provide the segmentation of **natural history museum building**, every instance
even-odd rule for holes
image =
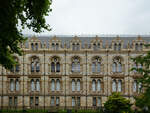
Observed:
[[[112,93],[113,92],[120,92],[123,97],[129,98],[133,103],[133,96],[138,94],[141,90],[141,84],[137,82],[137,78],[141,76],[135,71],[129,70],[133,67],[138,68],[142,68],[142,65],[137,65],[130,59],[139,55],[147,54],[145,53],[150,50],[150,48],[144,46],[144,44],[150,43],[150,36],[83,36],[52,36],[48,37],[45,36],[41,37],[30,37],[25,44],[20,45],[23,51],[23,56],[14,55],[14,59],[18,62],[10,71],[7,70],[1,66],[0,69],[0,107],[3,108],[7,107],[28,108],[36,107],[41,108],[60,107],[94,107],[103,106],[103,104]]]

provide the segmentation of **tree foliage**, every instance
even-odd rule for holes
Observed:
[[[136,106],[140,109],[138,110],[142,112],[140,113],[150,110],[150,50],[147,54],[138,56],[134,58],[131,59],[138,65],[141,64],[143,68],[132,68],[132,70],[136,70],[138,73],[142,75],[138,80],[138,83],[139,81],[142,85],[142,90],[144,90],[141,94],[135,97],[136,103],[135,102]]]
[[[104,108],[106,113],[131,113],[131,105],[129,100],[123,97],[118,93],[114,93],[110,96],[109,96],[108,100],[104,103]]]
[[[0,3],[0,46],[0,64],[2,64],[5,68],[10,69],[12,68],[12,66],[15,62],[12,56],[12,54],[17,54],[21,55],[21,50],[19,46],[19,44],[23,43],[25,40],[21,32],[25,27],[30,29],[38,33],[42,32],[44,29],[49,30],[50,30],[50,26],[46,24],[45,15],[46,17],[51,10],[50,8],[51,2],[50,0],[1,0]],[[21,28],[17,27],[21,24]]]

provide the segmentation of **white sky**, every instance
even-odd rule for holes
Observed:
[[[48,17],[46,17],[47,23],[51,25],[52,31],[48,32],[46,31],[39,35],[82,35],[82,34],[86,35],[91,34],[89,35],[104,34],[137,34],[135,35],[144,34],[150,34],[150,0],[53,0],[52,6],[51,7],[53,11],[52,11]],[[26,29],[22,32],[25,34],[29,34],[36,35],[36,34],[29,30]]]

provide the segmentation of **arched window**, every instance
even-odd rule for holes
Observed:
[[[100,43],[98,43],[97,46],[98,50],[100,47]]]
[[[140,50],[144,49],[143,48],[143,44],[141,42],[140,46]]]
[[[80,72],[80,62],[78,57],[74,57],[72,63],[72,70],[71,68],[72,72]]]
[[[31,43],[31,49],[34,50],[34,45],[35,44]]]
[[[75,44],[73,42],[72,46],[72,50],[75,50]]]
[[[54,91],[55,89],[55,81],[56,80],[52,79],[51,84],[51,91]]]
[[[115,52],[117,49],[117,44],[115,42],[114,47]]]
[[[31,81],[31,91],[34,91],[35,90],[35,86],[33,78]]]
[[[80,80],[78,78],[77,83],[77,91],[80,91]]]
[[[72,106],[75,106],[75,97],[72,97]]]
[[[56,72],[60,72],[60,63],[58,61],[56,64]]]
[[[15,83],[16,85],[16,91],[19,91],[19,80],[17,78],[15,82],[17,83]]]
[[[14,59],[16,63],[17,64],[13,65],[10,71],[13,72],[19,72],[19,61],[17,57],[14,57]]]
[[[40,91],[40,82],[38,78],[36,81],[36,91]]]
[[[55,45],[56,44],[52,43],[52,50],[55,50]]]
[[[121,58],[119,57],[115,57],[113,60],[113,64],[112,67],[113,65],[112,70],[114,72],[122,72],[122,67]]]
[[[31,72],[40,72],[40,67],[39,58],[35,57],[32,57],[31,60]]]
[[[36,72],[39,72],[40,70],[40,65],[37,61],[36,68]]]
[[[118,82],[118,92],[121,92],[122,90],[122,81],[120,79]]]
[[[135,50],[138,51],[139,50],[138,47],[139,49],[137,42],[135,45]]]
[[[94,79],[92,82],[92,91],[96,91],[96,81]]]
[[[119,61],[118,66],[118,72],[122,72],[122,65]]]
[[[134,80],[133,85],[133,92],[137,92],[137,82],[138,81]]]
[[[10,79],[10,91],[14,91],[14,80],[12,79]]]
[[[101,81],[99,79],[97,82],[97,91],[101,91]]]
[[[75,80],[73,78],[72,83],[72,91],[75,91]]]
[[[76,48],[76,50],[80,50],[80,45],[81,44],[77,43]]]
[[[51,72],[60,72],[60,65],[59,58],[58,57],[54,57],[50,60],[52,61],[51,64]]]
[[[94,61],[92,64],[92,72],[96,72],[96,65]]]
[[[57,42],[56,44],[56,50],[60,49],[59,48],[59,44]]]
[[[35,47],[37,51],[38,49],[38,43],[35,43]]]
[[[60,91],[60,80],[58,78],[56,81],[56,90],[59,91]]]
[[[95,72],[101,72],[101,58],[99,57],[95,57],[96,58],[93,58],[92,66],[92,70],[93,74]]]
[[[93,45],[93,49],[96,50],[97,50],[97,47],[95,43]]]
[[[113,72],[116,72],[117,68],[117,65],[114,61],[113,63]]]
[[[53,61],[51,64],[51,72],[55,72],[55,63]]]
[[[121,44],[119,42],[118,47],[118,51],[122,50],[121,49]]]
[[[116,82],[117,81],[113,80],[112,85],[112,92],[116,92]]]

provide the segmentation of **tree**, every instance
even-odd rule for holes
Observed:
[[[145,90],[139,94],[139,95],[135,97],[136,103],[135,101],[136,106],[140,109],[138,109],[141,113],[145,112],[149,113],[150,107],[150,51],[145,55],[141,55],[131,59],[138,65],[142,65],[143,68],[133,68],[130,70],[136,70],[140,75],[141,73],[141,77],[138,80],[138,82],[142,84],[142,90]],[[148,46],[150,45],[145,45]]]
[[[1,0],[0,3],[0,64],[1,64],[7,69],[11,69],[14,63],[15,64],[16,63],[13,58],[12,54],[17,54],[21,55],[22,54],[19,44],[23,43],[26,39],[27,38],[23,37],[22,31],[25,27],[30,29],[38,33],[42,32],[44,29],[49,30],[50,30],[50,26],[46,24],[45,15],[46,17],[51,10],[50,8],[51,2],[50,0]],[[21,28],[17,27],[21,24]]]
[[[104,112],[109,113],[131,113],[132,112],[131,109],[131,105],[129,100],[123,97],[118,93],[113,93],[112,95],[108,97],[108,99],[104,104]]]

